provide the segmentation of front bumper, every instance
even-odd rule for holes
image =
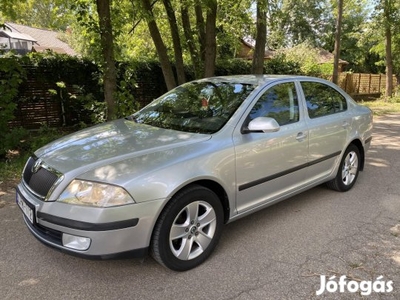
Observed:
[[[24,213],[24,221],[31,233],[40,241],[46,245],[70,254],[87,258],[108,258],[124,256],[139,257],[146,255],[150,242],[152,231],[157,218],[164,204],[163,200],[152,201],[117,207],[99,208],[79,206],[55,202],[46,202],[36,198],[20,183],[16,189],[17,197],[33,210],[33,218],[29,218]],[[85,250],[77,250],[66,246],[63,242],[63,234],[90,239],[90,246]]]

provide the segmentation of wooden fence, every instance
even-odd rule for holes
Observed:
[[[355,98],[370,97],[374,97],[378,98],[382,94],[385,89],[386,85],[386,74],[375,74],[353,73],[341,73],[339,76],[339,80],[338,85],[349,94]],[[394,87],[398,84],[395,76],[393,76],[393,85]]]
[[[91,123],[90,115],[91,111],[84,107],[84,103],[68,96],[68,94],[78,96],[92,91],[94,97],[97,101],[101,101],[102,97],[100,90],[101,88],[95,80],[91,81],[89,80],[83,81],[78,78],[75,82],[62,78],[52,78],[53,72],[44,68],[40,69],[33,67],[25,67],[27,74],[27,79],[20,85],[17,101],[17,107],[14,114],[15,118],[9,122],[10,128],[21,127],[28,129],[39,129],[44,125],[50,127],[70,127],[80,122]],[[154,99],[167,91],[164,82],[152,82],[152,79],[145,82],[137,82],[135,89],[131,92],[135,100],[141,107],[149,103]],[[56,83],[60,81],[64,82],[66,87],[62,89],[60,96],[60,89]],[[52,90],[58,91],[56,96],[49,91]],[[84,92],[78,88],[82,86],[86,88]]]

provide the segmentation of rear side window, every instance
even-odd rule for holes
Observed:
[[[274,86],[267,90],[259,99],[252,109],[249,116],[251,121],[252,120],[258,117],[269,117],[273,118],[277,121],[280,126],[287,124],[292,123],[299,121],[299,111],[298,100],[296,91],[294,83],[282,83]]]
[[[301,82],[301,83],[306,101],[308,112],[310,118],[315,118],[336,113],[342,112],[347,110],[347,103],[345,98],[337,91],[331,87],[325,84],[317,82]]]

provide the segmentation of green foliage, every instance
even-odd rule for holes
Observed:
[[[0,5],[0,9],[6,21],[10,21],[40,28],[44,28],[60,30],[65,30],[67,27],[71,19],[71,11],[69,10],[70,4],[72,0],[42,0],[38,1],[34,0],[15,1],[3,0],[1,2],[5,1],[4,8]]]
[[[30,152],[36,151],[36,150],[57,139],[61,137],[66,134],[66,132],[56,128],[52,128],[48,126],[44,123],[37,132],[32,133],[30,138],[28,140],[29,148]]]
[[[11,181],[11,182],[20,178],[21,174],[21,172],[27,160],[27,155],[22,156],[18,154],[14,154],[16,155],[9,155],[6,160],[0,160],[0,181],[7,182],[7,181]],[[11,186],[15,186],[14,184]]]
[[[264,74],[286,74],[299,75],[303,74],[300,64],[293,60],[288,60],[284,54],[274,56],[272,59],[270,59],[264,62]],[[251,60],[235,59],[225,60],[217,62],[216,71],[217,76],[229,75],[246,74],[251,74],[252,64]]]
[[[133,95],[130,91],[130,90],[135,87],[132,86],[133,81],[125,80],[123,80],[119,82],[118,89],[115,94],[116,106],[116,117],[118,118],[132,114],[140,108],[138,103],[136,103]]]
[[[58,54],[51,52],[33,53],[29,54],[29,66],[34,67],[36,71],[30,74],[32,80],[33,78],[44,86],[48,86],[52,87],[48,91],[52,96],[54,101],[60,103],[64,112],[63,119],[63,126],[70,126],[75,125],[81,122],[91,124],[92,122],[92,111],[89,109],[91,102],[102,101],[101,89],[100,84],[101,73],[98,66],[90,60]],[[28,96],[27,100],[33,100]]]
[[[25,149],[26,145],[26,140],[29,136],[29,132],[26,129],[19,127],[15,128],[13,128],[9,130],[4,131],[1,135],[1,139],[2,141],[0,151],[0,158],[5,157],[7,157],[11,150],[19,152]]]
[[[8,122],[14,119],[14,111],[16,107],[16,100],[21,83],[24,81],[26,74],[21,65],[22,59],[9,53],[2,57],[0,65],[0,140],[2,141],[0,147],[0,157],[6,154],[10,147],[17,143],[19,136],[16,132],[10,132],[8,129]]]
[[[374,101],[366,101],[362,103],[363,105],[367,106],[373,111],[374,115],[378,115],[378,116],[390,114],[394,114],[392,113],[399,114],[400,112],[400,95],[389,98],[390,99],[381,98]]]
[[[380,0],[375,2],[375,8],[372,14],[371,22],[367,24],[364,32],[359,43],[368,45],[370,53],[379,59],[374,63],[383,73],[387,62],[386,55],[386,44],[387,34],[386,30],[390,29],[392,42],[391,45],[391,52],[393,67],[393,73],[399,75],[400,75],[400,34],[398,29],[400,25],[400,1],[386,1]]]
[[[220,76],[236,74],[250,74],[251,72],[251,67],[252,65],[250,60],[236,59],[226,59],[222,61],[217,61],[217,63],[215,73],[216,76]]]
[[[333,28],[334,20],[332,6],[329,0],[270,0],[268,10],[269,17],[267,26],[268,30],[268,36],[267,41],[270,48],[277,49],[284,47],[289,48],[298,44],[308,41],[311,45],[321,47],[327,38],[331,38],[334,32]]]
[[[97,101],[88,95],[87,97],[83,98],[80,99],[85,100],[84,109],[90,112],[89,114],[90,118],[91,124],[97,124],[102,123],[106,121],[106,113],[107,109],[106,104],[104,101]],[[86,127],[88,123],[84,122],[80,122],[80,126],[82,127]]]
[[[286,55],[284,54],[277,54],[279,55],[275,55],[272,59],[268,60],[264,63],[264,73],[271,74],[284,74],[297,75],[301,75],[306,74],[302,71],[301,65],[297,60],[293,60],[287,59]]]
[[[302,43],[290,49],[283,50],[284,58],[287,62],[297,63],[300,68],[300,73],[311,76],[317,76],[323,74],[327,71],[327,66],[320,63],[319,50],[308,43]]]

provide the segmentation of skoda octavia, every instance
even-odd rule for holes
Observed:
[[[108,258],[118,256],[142,256],[150,253],[157,262],[173,270],[182,271],[196,267],[207,259],[217,245],[224,225],[322,183],[338,191],[348,191],[356,182],[359,172],[364,169],[365,155],[371,143],[372,115],[370,110],[354,102],[351,97],[334,84],[318,78],[293,76],[244,75],[201,79],[184,84],[170,91],[131,116],[92,127],[61,138],[37,150],[29,159],[24,168],[21,182],[17,187],[16,198],[29,231],[41,242],[65,252],[89,258]]]

